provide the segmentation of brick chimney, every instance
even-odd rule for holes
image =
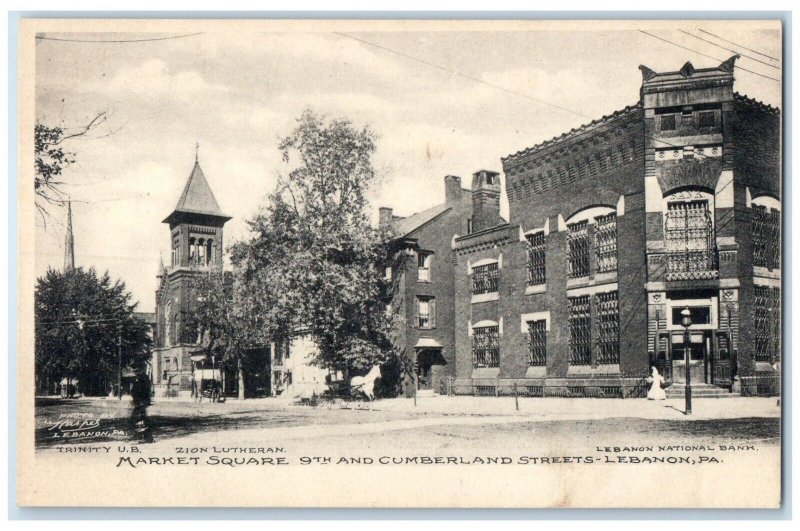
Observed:
[[[461,188],[461,179],[459,176],[451,175],[444,176],[445,188],[445,198],[447,204],[454,203],[460,201],[462,193]]]
[[[379,227],[384,228],[382,227],[387,227],[391,225],[393,218],[393,209],[388,207],[379,207]]]
[[[501,189],[499,173],[487,170],[481,170],[473,174],[472,187],[472,203],[473,219],[472,224],[474,233],[497,225],[501,223],[501,219],[499,214],[500,208],[500,195]]]

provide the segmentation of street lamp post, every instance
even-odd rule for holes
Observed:
[[[691,358],[689,338],[689,328],[692,324],[691,313],[687,306],[681,313],[682,318],[681,323],[684,328],[684,339],[685,375],[685,414],[689,415],[692,414],[692,402],[690,366]]]

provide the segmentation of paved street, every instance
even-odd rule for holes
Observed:
[[[410,399],[381,400],[371,403],[324,404],[315,407],[294,405],[275,399],[202,403],[164,400],[155,402],[148,411],[156,442],[152,448],[210,444],[249,445],[280,444],[290,440],[310,447],[323,438],[337,448],[392,446],[441,449],[456,441],[460,449],[507,445],[546,437],[549,444],[587,444],[599,441],[616,444],[677,440],[695,444],[725,441],[756,441],[768,445],[778,445],[780,432],[780,409],[773,398],[696,399],[691,417],[682,414],[682,400],[665,401],[584,399],[522,398],[517,412],[513,398],[432,397],[418,399],[416,407]],[[126,440],[129,433],[130,402],[107,399],[39,399],[37,410],[37,448],[46,448],[78,443],[89,444]],[[85,429],[88,437],[54,438],[57,432],[82,434],[81,425],[66,431],[59,421],[100,417],[100,425],[93,430]]]

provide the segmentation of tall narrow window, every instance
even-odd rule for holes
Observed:
[[[284,347],[285,343],[283,341],[279,341],[274,343],[274,359],[273,363],[276,365],[282,365],[284,360]]]
[[[197,245],[197,262],[201,265],[205,265],[206,256],[205,252],[206,248],[204,239],[199,239]]]
[[[771,314],[771,297],[770,288],[765,286],[754,286],[754,357],[755,361],[766,362],[770,362],[771,346],[771,340],[773,332]]]
[[[418,280],[423,282],[427,282],[431,280],[431,271],[432,253],[421,251],[418,254]]]
[[[613,271],[617,270],[617,231],[616,214],[612,213],[607,215],[597,217],[594,237],[595,243],[596,272],[601,273]]]
[[[499,270],[497,261],[483,266],[477,266],[472,269],[473,293],[475,295],[496,292],[498,291],[498,274]]]
[[[569,278],[577,278],[589,275],[589,244],[588,221],[584,220],[579,222],[568,225],[569,232],[567,240],[568,246],[568,265],[569,269],[568,274]]]
[[[773,359],[777,361],[781,360],[781,338],[782,332],[781,309],[781,292],[780,288],[772,288],[771,291],[772,298],[771,303],[772,310],[773,346]]]
[[[212,238],[211,239],[206,240],[206,264],[210,264],[214,263],[214,247]]]
[[[474,368],[490,368],[499,367],[499,359],[500,355],[499,342],[499,326],[488,326],[473,329],[472,352]]]
[[[435,328],[435,299],[428,297],[419,297],[417,300],[417,324],[420,329],[428,329]]]
[[[529,286],[543,284],[546,282],[545,253],[545,234],[541,232],[527,236],[528,253],[527,260],[527,268],[528,278],[527,282]]]
[[[766,206],[754,204],[752,210],[752,218],[751,223],[753,247],[753,266],[764,267],[771,269],[780,269],[780,211],[776,209],[767,210]]]
[[[528,360],[529,366],[546,366],[546,320],[528,321]]]
[[[681,202],[670,202],[665,221],[665,235],[668,261],[667,280],[714,278],[718,275],[713,228],[713,222],[707,200]]]
[[[590,298],[587,294],[586,296],[568,298],[568,308],[569,314],[568,321],[570,333],[569,343],[570,353],[570,360],[573,365],[591,365],[591,327]]]
[[[598,324],[598,341],[597,364],[619,364],[619,317],[618,292],[609,292],[596,295],[597,320]]]
[[[781,340],[781,297],[779,288],[772,288],[765,286],[754,286],[754,361],[773,363],[780,358]]]

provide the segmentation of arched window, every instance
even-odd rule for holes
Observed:
[[[700,190],[685,190],[666,195],[667,210],[664,220],[664,230],[667,255],[667,280],[683,280],[713,278],[718,276],[716,253],[716,243],[714,231],[714,206],[712,193]]]
[[[172,346],[172,341],[174,329],[174,325],[172,319],[172,302],[169,302],[167,306],[166,310],[164,314],[164,346],[168,347]]]
[[[205,240],[201,238],[197,243],[197,263],[201,265],[205,265],[206,261],[206,253]]]
[[[592,260],[594,264],[593,273],[607,273],[617,270],[617,214],[615,208],[607,206],[593,206],[579,211],[572,215],[566,222],[567,231],[568,273],[568,278],[578,278],[592,275]]]

